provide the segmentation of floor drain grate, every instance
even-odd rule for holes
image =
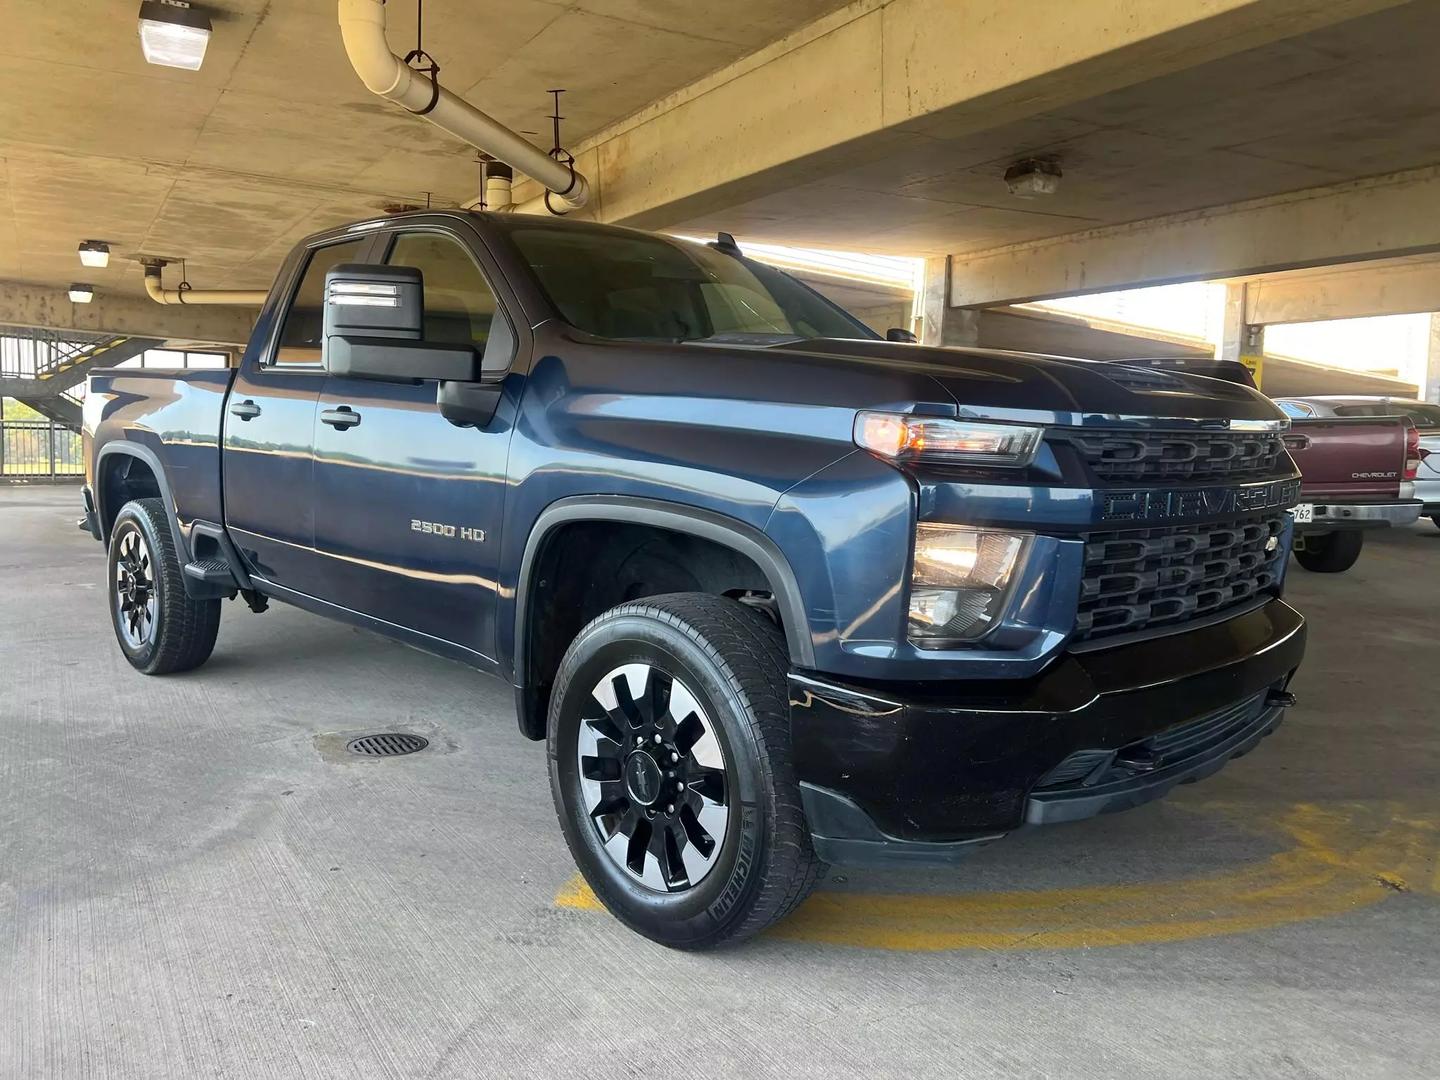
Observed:
[[[399,756],[414,753],[424,749],[428,746],[428,740],[416,735],[405,733],[383,733],[356,738],[347,744],[347,749],[351,752],[367,756]]]

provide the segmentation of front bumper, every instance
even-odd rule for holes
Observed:
[[[1315,502],[1313,522],[1295,526],[1300,533],[1408,525],[1417,521],[1424,505],[1420,499],[1398,499],[1370,502]]]
[[[1285,687],[1304,655],[1305,620],[1281,600],[1271,599],[1227,621],[1103,650],[1068,654],[1037,677],[1016,683],[991,680],[960,683],[855,686],[797,673],[790,677],[793,756],[817,854],[837,864],[945,864],[1023,824],[1073,820],[1158,798],[1179,783],[1206,775],[1254,745],[1278,724]]]

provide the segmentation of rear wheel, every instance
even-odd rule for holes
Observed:
[[[220,600],[192,600],[185,591],[183,575],[162,501],[156,497],[127,502],[118,514],[110,538],[108,564],[110,611],[117,640],[129,664],[145,674],[164,674],[188,670],[203,664],[214,648],[220,617]]]
[[[1295,547],[1294,556],[1301,566],[1313,572],[1328,573],[1339,573],[1350,569],[1358,559],[1363,546],[1363,532],[1352,530],[1302,536],[1303,545]]]
[[[597,618],[581,631],[563,659],[552,694],[548,739],[551,786],[564,835],[581,871],[596,895],[615,916],[641,934],[668,946],[700,950],[752,936],[790,912],[809,894],[824,866],[813,853],[790,760],[786,656],[782,634],[764,615],[733,600],[685,592],[622,605]]]

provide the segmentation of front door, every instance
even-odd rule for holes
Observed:
[[[313,438],[315,409],[325,377],[321,361],[324,274],[337,263],[362,261],[372,239],[368,236],[315,247],[306,253],[292,300],[279,314],[280,330],[268,341],[260,328],[237,373],[223,419],[224,443],[223,488],[227,527],[251,573],[259,578],[304,592],[313,559]]]
[[[514,409],[512,381],[492,421],[482,428],[455,426],[438,413],[435,380],[404,384],[327,375],[315,419],[315,546],[320,558],[316,596],[489,660],[493,658],[496,581],[507,451]],[[436,228],[396,233],[386,263],[420,268],[423,275],[426,341],[471,344],[484,354],[494,320],[505,318],[475,258],[456,234]]]

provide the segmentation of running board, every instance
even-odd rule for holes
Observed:
[[[183,570],[186,580],[186,592],[194,599],[207,599],[229,597],[241,588],[225,558],[215,557],[184,564]]]

